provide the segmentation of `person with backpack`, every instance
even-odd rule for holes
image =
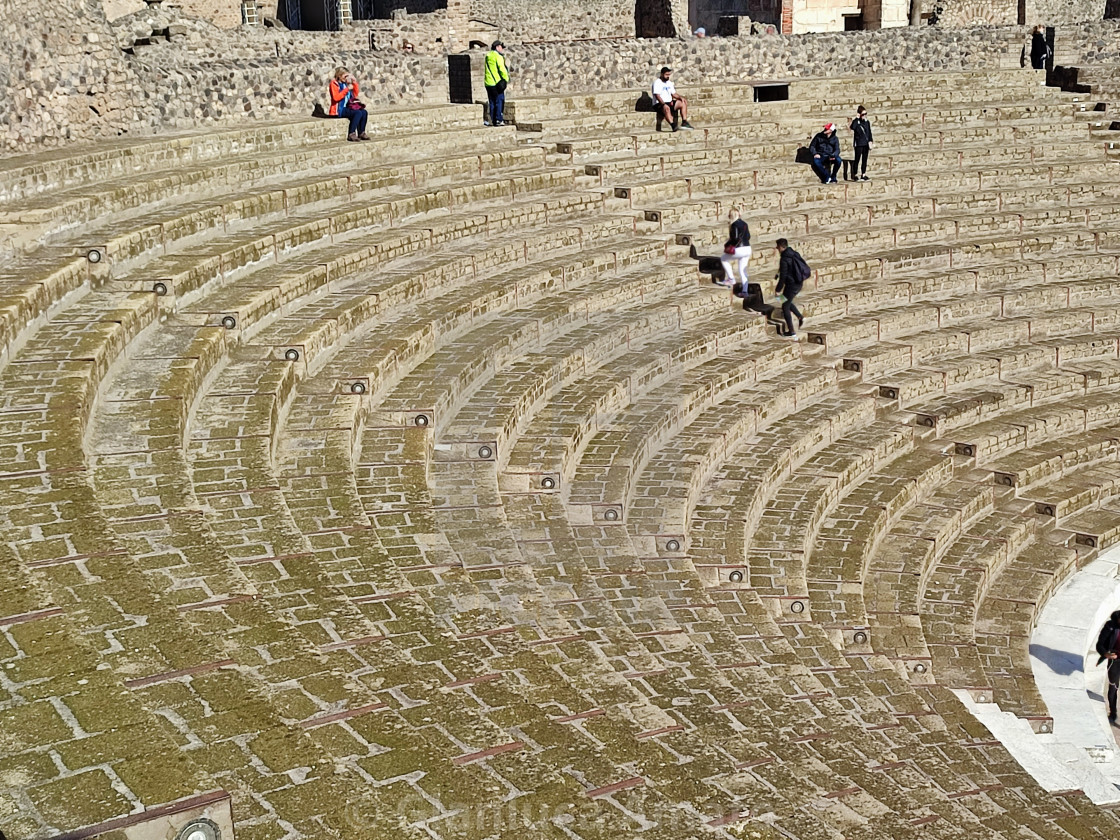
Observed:
[[[776,248],[780,255],[779,269],[775,293],[783,297],[781,308],[787,331],[784,335],[798,342],[800,338],[793,325],[792,316],[796,315],[799,329],[803,324],[804,319],[793,300],[811,275],[811,269],[798,252],[789,247],[788,240],[780,237],[776,243]]]
[[[1108,684],[1107,696],[1108,710],[1108,719],[1113,725],[1117,725],[1117,695],[1120,684],[1120,610],[1112,612],[1108,620],[1103,626],[1099,634],[1095,649],[1099,656],[1097,666],[1108,660],[1107,676]]]
[[[509,80],[509,76],[504,57],[504,45],[500,40],[493,42],[490,52],[486,54],[484,62],[485,66],[484,83],[488,98],[490,114],[490,126],[504,126],[504,109],[505,93]]]
[[[733,207],[729,213],[730,228],[729,237],[724,247],[724,253],[721,260],[724,271],[724,278],[718,285],[732,287],[735,283],[735,274],[734,267],[737,262],[741,287],[744,294],[748,283],[748,277],[747,266],[752,254],[750,243],[750,232],[747,224],[741,217],[739,211]]]

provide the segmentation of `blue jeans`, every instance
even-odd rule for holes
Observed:
[[[841,165],[839,158],[814,157],[812,161],[812,166],[814,170],[823,183],[831,179],[835,179]]]
[[[490,109],[491,125],[496,125],[503,122],[505,94],[504,91],[499,92],[496,86],[486,86]]]
[[[337,118],[344,118],[349,120],[349,134],[357,133],[365,133],[368,117],[368,112],[364,109],[352,109],[348,107],[339,108]]]

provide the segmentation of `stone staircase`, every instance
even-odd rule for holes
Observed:
[[[1077,790],[1044,791],[960,701],[998,707],[1038,733],[1054,723],[1030,675],[1028,634],[1051,592],[1120,537],[1120,291],[1113,163],[1072,99],[1020,71],[792,81],[789,102],[753,103],[747,86],[688,90],[700,131],[658,134],[629,91],[511,102],[516,127],[483,130],[471,106],[430,107],[389,113],[371,143],[341,144],[334,123],[310,122],[64,150],[0,163],[0,229],[5,241],[0,368],[0,661],[0,827],[8,838],[105,836],[227,812],[238,839],[316,837],[999,837],[1115,837],[1117,817]],[[752,225],[755,278],[773,275],[772,240],[787,236],[816,269],[803,294],[808,342],[787,343],[698,271],[697,257],[717,254],[733,204]],[[836,109],[865,104],[877,126],[871,182],[820,186],[793,153]]]

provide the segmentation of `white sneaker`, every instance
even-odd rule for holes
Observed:
[[[793,341],[799,341],[802,339],[801,338],[800,334],[795,333],[787,337]]]

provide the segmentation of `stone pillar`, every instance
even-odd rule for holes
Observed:
[[[448,33],[448,48],[452,53],[468,49],[469,41],[470,0],[448,0],[447,5]]]
[[[783,34],[793,34],[793,14],[794,0],[782,0],[779,31]]]

